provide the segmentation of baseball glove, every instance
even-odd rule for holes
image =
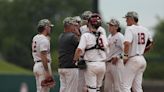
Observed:
[[[82,59],[78,61],[77,65],[79,69],[86,69],[87,67],[85,60]]]
[[[49,77],[47,78],[43,80],[42,79],[41,86],[43,87],[47,87],[51,88],[55,86],[55,82],[53,78],[51,77]]]

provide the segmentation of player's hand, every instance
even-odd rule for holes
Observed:
[[[118,60],[118,58],[117,57],[113,57],[111,61],[112,64],[115,65],[117,64]]]

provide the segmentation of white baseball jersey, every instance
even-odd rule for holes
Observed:
[[[150,41],[152,41],[152,38],[147,28],[144,27],[139,25],[131,25],[133,26],[128,26],[125,31],[125,40],[123,41],[127,41],[131,43],[131,47],[130,47],[128,55],[130,56],[141,55],[143,54],[146,46],[146,44],[149,38]]]
[[[99,49],[94,49],[87,51],[86,52],[85,51],[85,49],[87,49],[93,47],[96,43],[96,38],[94,34],[88,32],[88,33],[83,34],[81,37],[80,42],[78,46],[78,48],[80,48],[83,52],[85,52],[85,54],[84,56],[84,60],[93,61],[93,60],[96,61],[102,61],[106,59],[106,52]],[[107,44],[108,45],[106,36],[101,34],[99,38],[99,41],[100,43],[103,47],[105,50],[107,48]]]
[[[34,61],[37,61],[41,60],[40,52],[43,51],[47,51],[47,57],[49,61],[51,61],[50,50],[50,43],[49,38],[45,36],[42,34],[38,34],[35,36],[34,37],[32,41],[32,53]]]
[[[111,60],[112,57],[115,57],[120,56],[118,55],[123,53],[123,46],[124,36],[119,32],[116,33],[116,34],[112,36],[111,33],[108,37],[108,41],[109,49],[110,50],[108,54],[107,55],[107,60]]]

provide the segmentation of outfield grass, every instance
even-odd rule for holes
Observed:
[[[6,62],[2,60],[0,60],[0,74],[22,74],[31,75],[32,73],[32,71],[28,70],[25,69],[17,66],[13,64]]]

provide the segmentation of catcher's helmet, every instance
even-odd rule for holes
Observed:
[[[101,20],[101,16],[100,18],[99,14],[95,13],[93,14],[92,14],[88,21],[90,21],[88,22],[92,25],[91,26],[97,29],[100,27],[98,26],[101,26],[102,21]]]

